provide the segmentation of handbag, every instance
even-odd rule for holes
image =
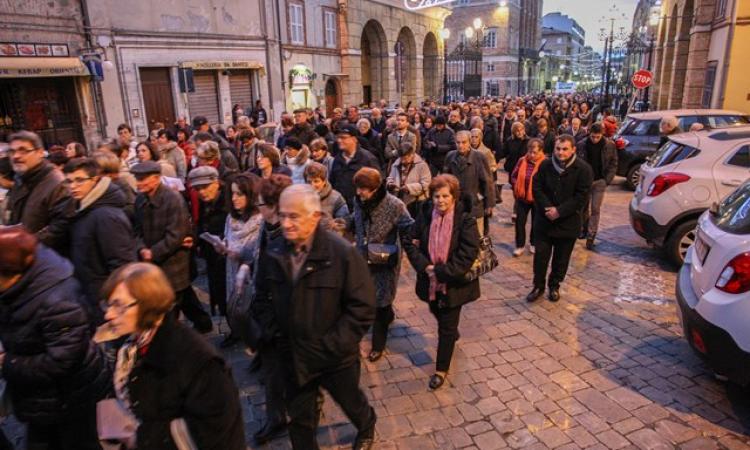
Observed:
[[[227,321],[232,332],[237,334],[245,345],[253,350],[257,349],[262,338],[261,326],[257,323],[252,312],[252,304],[255,298],[254,283],[245,281],[243,292],[236,292],[232,295],[227,304]],[[238,271],[238,276],[242,276]]]
[[[492,242],[490,236],[484,236],[480,238],[479,252],[474,262],[469,270],[465,273],[464,278],[465,282],[470,282],[491,271],[499,265],[498,259],[492,248]]]
[[[367,263],[373,265],[381,265],[390,267],[394,267],[397,265],[399,252],[398,246],[395,244],[369,243],[366,246]]]

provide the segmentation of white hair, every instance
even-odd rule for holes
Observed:
[[[370,122],[369,120],[365,118],[362,118],[357,121],[357,128],[358,128],[363,124],[365,124],[368,128],[369,130],[370,126]]]
[[[305,184],[294,184],[283,190],[280,196],[279,203],[283,202],[285,198],[292,198],[299,199],[303,204],[308,212],[311,213],[321,212],[322,210],[319,194],[314,189],[311,185]]]
[[[661,120],[660,125],[664,126],[668,126],[671,130],[672,129],[676,128],[679,124],[677,117],[673,116],[664,116]]]

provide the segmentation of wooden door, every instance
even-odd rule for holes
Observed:
[[[165,126],[169,126],[175,122],[175,113],[169,68],[158,68],[144,67],[140,69],[141,84],[146,118],[149,130],[155,129],[155,122],[163,122]]]
[[[338,97],[337,86],[335,80],[329,79],[326,84],[325,89],[326,116],[327,117],[332,117],[334,109],[339,106],[338,103]]]

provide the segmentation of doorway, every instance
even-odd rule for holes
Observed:
[[[148,129],[153,130],[157,122],[160,122],[167,126],[175,123],[175,114],[169,68],[162,68],[142,67],[140,71],[141,84],[143,95],[143,99]]]

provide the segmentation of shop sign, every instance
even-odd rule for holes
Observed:
[[[86,66],[77,58],[68,58],[59,60],[50,58],[43,59],[39,58],[38,64],[5,64],[5,61],[0,60],[0,78],[35,77],[50,77],[73,76],[88,76],[90,73]],[[18,61],[22,59],[15,59],[11,61]],[[76,60],[71,62],[70,59]]]
[[[290,72],[290,78],[293,85],[308,85],[312,82],[313,78],[313,74],[310,68],[302,64],[296,64]]]
[[[263,65],[257,61],[192,61],[190,62],[184,62],[181,66],[184,68],[190,68],[194,70],[218,70],[241,69],[262,69]]]
[[[59,57],[69,57],[69,49],[67,44],[37,43],[39,44],[29,43],[6,43],[0,43],[0,56],[40,57],[48,57],[52,56]]]
[[[407,9],[412,10],[419,10],[423,9],[438,6],[451,4],[455,0],[404,0],[404,5]]]

